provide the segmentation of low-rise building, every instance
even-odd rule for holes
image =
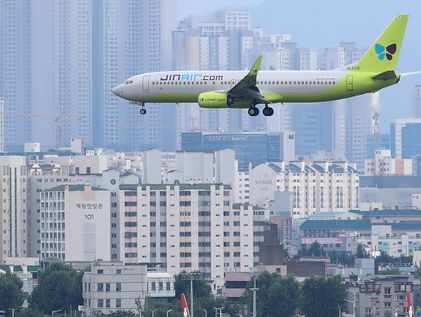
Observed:
[[[339,214],[333,214],[330,218],[318,219],[315,217],[306,221],[300,226],[301,234],[301,242],[307,245],[317,241],[328,251],[354,251],[358,243],[363,244],[374,255],[378,255],[382,251],[392,256],[408,255],[412,255],[414,251],[419,250],[421,243],[421,210],[373,210],[369,211],[354,211],[347,213],[351,216],[344,217]]]
[[[83,293],[85,316],[94,316],[97,312],[106,314],[119,310],[132,311],[134,314],[139,312],[140,307],[144,307],[145,303],[145,298],[148,294],[147,281],[147,269],[146,265],[125,265],[120,262],[97,262],[91,266],[90,272],[85,272],[83,276]]]
[[[16,274],[23,284],[22,289],[25,299],[22,307],[28,307],[28,304],[26,300],[32,292],[34,287],[38,284],[38,280],[40,267],[39,258],[5,258],[4,263],[0,264],[0,274],[4,274],[8,272]]]
[[[406,292],[410,292],[412,296],[414,286],[419,284],[419,280],[415,279],[411,276],[406,275],[378,276],[362,279],[356,282],[348,284],[348,312],[356,312],[356,317],[377,316],[381,317],[404,316],[408,316],[408,308],[406,302]]]
[[[155,272],[147,272],[147,282],[148,298],[156,303],[166,302],[170,299],[175,297],[175,290],[174,286],[175,282],[175,277],[169,273],[163,272]]]
[[[396,159],[392,158],[391,154],[391,150],[382,149],[384,150],[376,150],[375,152],[374,159],[365,160],[364,165],[364,176],[389,176],[396,175],[394,176],[413,175],[412,163],[412,159]]]

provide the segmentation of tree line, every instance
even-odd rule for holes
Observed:
[[[282,277],[278,274],[272,274],[265,272],[257,275],[257,308],[258,316],[264,317],[291,316],[298,312],[304,313],[307,317],[315,317],[320,316],[333,317],[337,316],[338,307],[343,306],[346,293],[345,287],[339,277],[312,277],[307,279],[302,283],[297,282],[293,277]],[[15,317],[41,317],[50,316],[52,311],[61,310],[60,314],[81,315],[77,310],[78,305],[83,305],[82,290],[82,279],[84,271],[77,271],[70,266],[59,263],[52,263],[40,275],[37,286],[33,290],[32,294],[27,298],[29,305],[29,309],[17,309],[23,304],[25,297],[22,291],[22,281],[15,275],[10,273],[0,274],[0,310],[5,311],[6,316],[11,316],[11,308],[15,308]],[[204,279],[194,280],[193,286],[194,300],[194,312],[196,317],[215,317],[216,308],[221,308],[225,316],[239,317],[249,315],[252,311],[252,291],[253,279],[248,284],[247,289],[242,297],[237,300],[224,299],[213,295],[210,287]],[[157,303],[148,298],[142,310],[142,317],[152,317],[152,310],[155,317],[165,317],[167,311],[171,310],[170,317],[182,317],[180,298],[181,293],[185,293],[190,304],[190,282],[177,275],[175,281],[175,297],[170,299],[168,303]],[[112,317],[133,317],[138,316],[138,312],[116,311],[110,314],[95,313],[97,317],[107,316]]]

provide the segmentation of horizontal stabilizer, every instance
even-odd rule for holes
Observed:
[[[397,78],[396,72],[392,70],[388,70],[390,71],[387,71],[377,74],[372,77],[373,80],[387,80]]]
[[[405,77],[414,75],[421,74],[421,71],[414,71],[416,72],[411,72],[401,73],[401,77]]]

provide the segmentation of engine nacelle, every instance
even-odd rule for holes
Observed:
[[[222,92],[211,91],[209,92],[204,92],[199,94],[198,99],[198,103],[200,107],[209,108],[225,108],[229,106],[229,97],[226,93]]]

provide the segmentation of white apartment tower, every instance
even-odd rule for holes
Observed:
[[[0,263],[7,257],[27,257],[27,184],[26,161],[25,157],[15,156],[0,156],[0,211],[0,233],[2,242],[0,245]]]
[[[175,185],[120,185],[120,259],[126,263],[159,263],[169,274],[177,274],[184,270],[189,272],[200,270],[206,279],[214,280],[218,286],[222,286],[224,282],[224,271],[249,271],[258,261],[258,242],[263,240],[263,226],[265,218],[265,212],[250,205],[240,205],[232,204],[231,187],[226,185],[213,185],[205,184],[189,185],[185,184]]]
[[[41,234],[41,260],[49,258],[56,258],[66,261],[93,261],[99,259],[109,261],[111,257],[110,195],[108,190],[82,184],[80,185],[61,185],[40,193],[41,206],[40,210],[41,216],[41,224],[40,228]]]
[[[354,165],[343,162],[332,163],[330,162],[319,162],[307,163],[300,161],[301,162],[277,163],[269,163],[261,164],[252,169],[250,173],[250,203],[261,206],[267,206],[274,197],[275,192],[291,192],[293,207],[293,218],[307,218],[318,213],[336,211],[344,212],[357,209],[359,204],[359,175]]]

